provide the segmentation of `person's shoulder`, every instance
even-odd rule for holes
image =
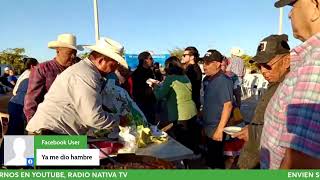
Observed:
[[[231,77],[230,77],[224,73],[220,73],[222,74],[219,74],[218,78],[222,80],[228,81],[232,81]]]
[[[131,76],[135,76],[140,75],[142,71],[140,67],[138,67],[133,71]]]
[[[55,60],[47,60],[47,61],[40,63],[35,67],[39,67],[37,66],[41,67],[39,66],[45,66],[50,65],[55,62],[53,61]]]
[[[219,80],[220,81],[231,84],[233,84],[232,78],[223,73],[221,73],[218,78]]]
[[[10,81],[15,80],[16,80],[16,77],[14,76],[9,76],[8,78]]]
[[[172,81],[177,79],[180,77],[177,75],[166,75],[165,81]]]
[[[53,64],[55,63],[54,60],[50,60],[48,61],[47,61],[40,63],[36,66],[35,65],[35,69],[37,69],[41,71],[41,70],[45,71],[49,69],[53,68]]]

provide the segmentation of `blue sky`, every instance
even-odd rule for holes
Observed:
[[[208,49],[212,48],[217,49],[228,56],[231,47],[238,46],[242,48],[250,55],[254,55],[258,42],[264,37],[278,32],[278,22],[279,10],[273,7],[274,0],[199,0],[195,1],[189,0],[99,0],[100,36],[113,38],[124,45],[127,53],[138,53],[145,50],[151,50],[157,53],[167,53],[170,49],[192,45],[197,47],[202,55]],[[0,37],[0,49],[22,47],[26,49],[26,54],[41,61],[48,60],[54,56],[54,51],[47,48],[47,42],[56,39],[57,35],[66,32],[76,34],[80,44],[92,44],[95,40],[94,29],[93,0],[1,0],[0,13],[1,30]],[[301,43],[293,38],[290,23],[288,17],[289,8],[285,8],[283,32],[289,35],[289,44],[293,47]]]

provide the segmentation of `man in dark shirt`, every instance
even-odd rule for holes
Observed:
[[[76,59],[77,48],[76,43],[76,37],[71,34],[62,34],[58,36],[57,41],[52,41],[48,43],[48,47],[56,50],[57,55],[53,60],[42,63],[32,69],[30,74],[28,88],[25,98],[24,107],[24,112],[28,122],[32,118],[36,111],[38,106],[44,99],[45,94],[47,93],[53,82],[57,76],[59,74],[74,63]]]
[[[246,142],[242,151],[239,158],[238,165],[241,169],[246,169],[259,168],[260,156],[260,141],[263,127],[264,123],[264,115],[268,104],[272,96],[273,96],[279,85],[284,79],[285,75],[289,72],[290,61],[290,57],[289,52],[290,48],[287,43],[288,39],[288,35],[272,35],[263,39],[258,47],[257,53],[255,57],[250,61],[251,63],[256,62],[264,77],[269,83],[268,89],[266,91],[259,100],[257,104],[253,118],[250,124],[242,129],[242,131],[233,136],[246,141]]]
[[[157,80],[161,82],[163,79],[163,74],[162,74],[160,69],[160,65],[157,61],[156,63],[154,63],[153,71],[156,79]]]
[[[145,52],[140,53],[138,57],[139,61],[139,64],[137,68],[133,73],[132,75],[133,87],[133,97],[135,101],[139,107],[145,115],[149,123],[153,124],[157,123],[155,122],[155,111],[156,101],[155,96],[152,89],[146,82],[149,78],[155,79],[155,76],[152,69],[153,65],[153,59],[150,53],[145,51]]]
[[[198,51],[195,47],[189,46],[191,47],[187,47],[184,51],[182,59],[182,63],[184,64],[185,70],[186,75],[187,75],[191,82],[192,88],[192,98],[196,105],[198,112],[200,111],[200,105],[201,107],[200,98],[200,94],[202,79],[202,72],[198,64],[199,59],[199,55]]]
[[[9,70],[11,70],[11,68],[9,67],[5,67],[4,69],[4,73],[0,78],[0,83],[5,86],[12,88],[15,86],[8,81],[9,74]]]
[[[218,50],[208,50],[206,54],[203,59],[204,61],[204,70],[206,77],[203,82],[204,86],[204,93],[203,116],[203,123],[204,131],[207,137],[208,147],[208,154],[206,158],[207,165],[212,168],[217,168],[224,169],[225,167],[224,163],[223,144],[223,131],[229,119],[232,109],[233,88],[233,84],[232,80],[223,73],[221,69],[221,64],[223,57]]]

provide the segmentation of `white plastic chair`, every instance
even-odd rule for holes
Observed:
[[[243,94],[244,94],[248,97],[250,97],[255,94],[255,88],[257,85],[258,77],[253,74],[247,74],[244,76],[242,88],[243,90]]]
[[[266,81],[262,74],[255,74],[255,76],[257,79],[257,81],[255,87],[255,94],[254,94],[256,97],[257,100],[264,92],[267,89],[268,83],[267,79]]]

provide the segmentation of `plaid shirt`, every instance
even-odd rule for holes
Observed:
[[[242,59],[239,57],[233,57],[235,58],[230,58],[230,63],[227,68],[228,68],[228,71],[230,68],[230,71],[237,75],[240,79],[241,78],[245,75],[245,70],[244,63],[243,59]]]
[[[290,148],[304,153],[315,158],[320,158],[320,33],[319,33],[291,51],[291,62],[290,71],[283,82],[279,87],[267,106],[265,117],[265,122],[262,134],[261,143],[261,168],[266,168],[277,169],[279,168],[284,157],[286,148]]]
[[[66,68],[58,64],[54,57],[54,59],[53,60],[42,63],[32,69],[30,74],[28,88],[27,93],[25,97],[24,108],[24,112],[28,122],[31,118],[32,118],[36,111],[38,106],[44,99],[45,94],[47,93],[50,87],[57,76],[59,74],[66,69]]]

